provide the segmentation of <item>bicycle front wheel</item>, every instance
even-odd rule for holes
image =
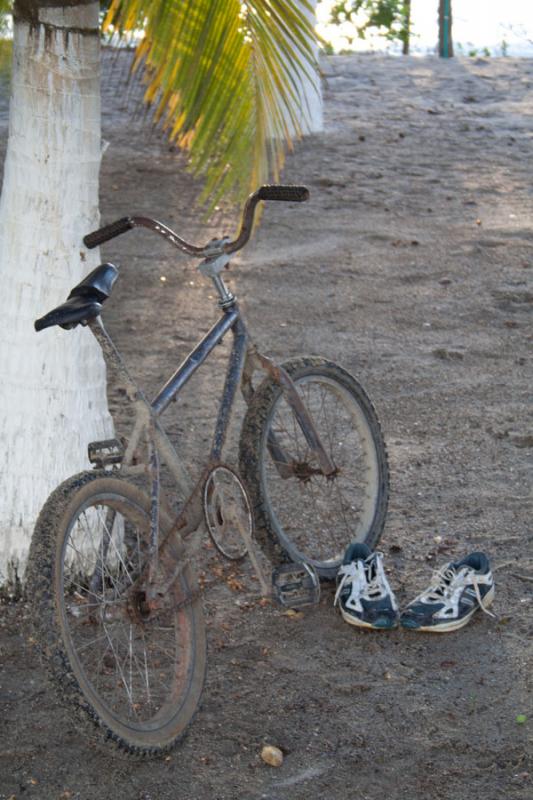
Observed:
[[[48,658],[51,673],[62,700],[89,723],[88,731],[132,754],[156,755],[169,749],[183,733],[198,706],[204,680],[206,660],[206,643],[202,610],[194,593],[196,581],[187,562],[155,611],[148,606],[143,588],[150,543],[150,500],[139,490],[124,480],[88,471],[66,481],[50,496],[38,520],[31,548],[28,581],[38,642]],[[169,530],[170,521],[162,518],[161,537]]]
[[[375,410],[362,387],[349,373],[334,363],[318,357],[303,357],[282,364],[292,379],[313,420],[323,446],[336,468],[333,476],[325,476],[314,453],[309,447],[296,418],[279,385],[268,376],[258,388],[247,411],[241,436],[240,469],[248,484],[254,507],[259,542],[274,563],[289,559],[314,565],[321,577],[333,579],[341,563],[344,550],[350,542],[356,540],[374,547],[382,533],[388,504],[389,476],[385,445]]]

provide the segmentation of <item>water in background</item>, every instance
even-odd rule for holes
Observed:
[[[525,57],[533,57],[533,0],[452,0],[453,20],[452,33],[456,55],[479,55]],[[361,41],[357,37],[351,43],[348,37],[354,37],[354,28],[348,24],[337,26],[329,24],[330,9],[335,0],[320,0],[317,7],[318,29],[326,41],[330,42],[336,52],[345,49],[363,51],[387,52],[398,55],[401,51],[400,45],[387,42],[383,37],[373,36]],[[412,26],[411,53],[422,55],[435,53],[438,39],[438,0],[412,0]]]

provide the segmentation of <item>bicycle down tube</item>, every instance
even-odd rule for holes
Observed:
[[[100,319],[89,324],[102,348],[105,358],[112,361],[123,373],[127,381],[136,393],[137,418],[130,440],[124,461],[126,467],[131,465],[134,451],[143,432],[149,426],[153,426],[153,436],[162,455],[185,493],[191,493],[193,487],[175,451],[158,419],[227,333],[231,330],[234,338],[228,364],[222,398],[219,406],[208,466],[220,461],[235,395],[242,377],[245,359],[249,356],[254,370],[258,369],[271,375],[281,387],[287,402],[294,412],[310,449],[316,453],[323,472],[326,476],[334,474],[335,468],[323,446],[311,416],[287,373],[268,358],[259,353],[256,347],[250,343],[246,328],[237,305],[233,304],[199,342],[161,389],[150,403],[136,387]],[[293,473],[291,462],[279,446],[273,433],[269,431],[268,448],[280,475],[288,479]]]

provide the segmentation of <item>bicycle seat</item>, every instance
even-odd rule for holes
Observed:
[[[105,263],[95,269],[73,288],[65,302],[34,322],[35,331],[40,331],[50,326],[58,325],[65,329],[70,329],[81,323],[86,324],[89,320],[98,316],[102,310],[102,304],[110,295],[114,284],[118,276],[118,270],[113,264]]]

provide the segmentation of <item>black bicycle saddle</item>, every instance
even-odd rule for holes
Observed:
[[[110,295],[114,284],[118,276],[118,269],[112,263],[106,263],[97,267],[78,284],[73,288],[65,302],[34,322],[35,331],[40,331],[48,327],[58,325],[65,329],[70,329],[81,323],[86,325],[89,320],[98,316],[102,310],[102,304]]]

